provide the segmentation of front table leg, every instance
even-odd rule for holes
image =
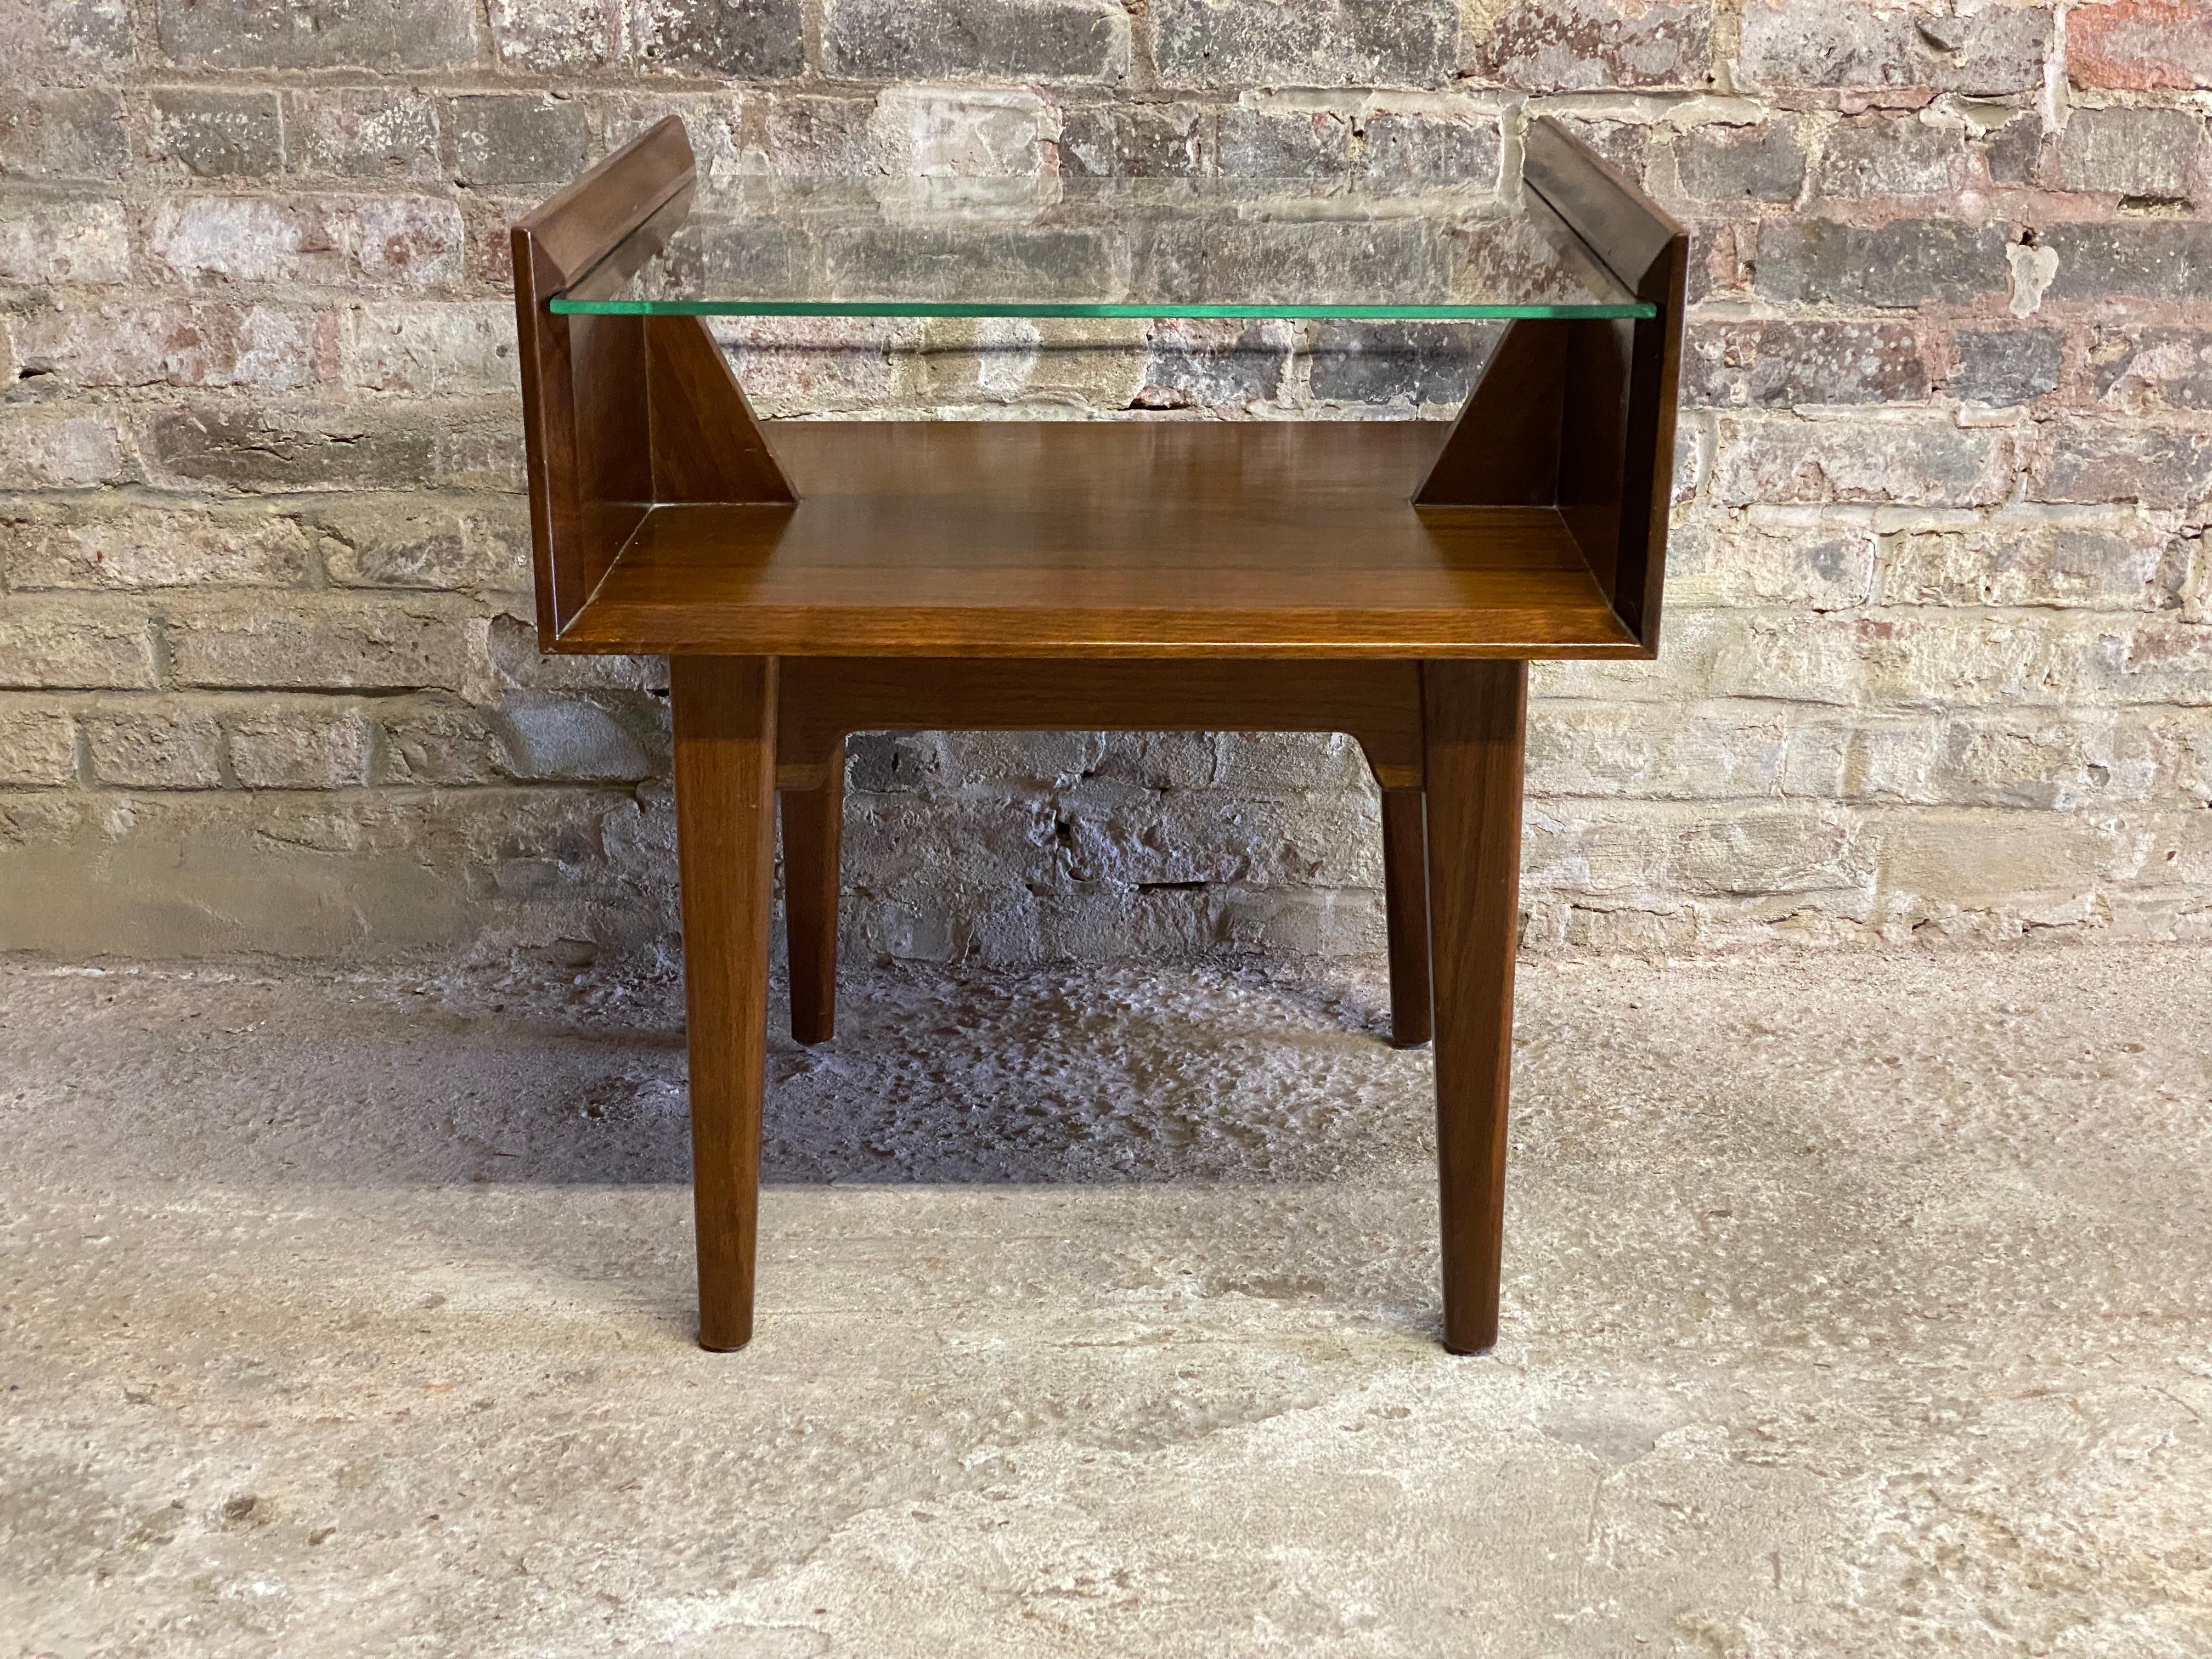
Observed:
[[[751,1336],[765,1041],[766,993],[775,848],[776,662],[763,658],[677,657],[671,660],[675,782],[683,915],[702,1347],[717,1352],[740,1348]]]
[[[1498,1336],[1518,900],[1527,667],[1524,662],[1468,660],[1424,664],[1426,824],[1431,939],[1444,1308],[1444,1346],[1456,1353],[1480,1352],[1493,1346]]]

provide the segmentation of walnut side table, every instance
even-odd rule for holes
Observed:
[[[844,739],[853,731],[930,729],[1323,731],[1352,735],[1382,787],[1393,1041],[1435,1043],[1445,1347],[1480,1352],[1498,1336],[1528,661],[1656,653],[1686,258],[1684,231],[1602,161],[1548,119],[1528,127],[1522,180],[740,180],[701,185],[681,124],[672,117],[628,143],[512,229],[541,647],[550,652],[665,653],[671,659],[702,1346],[732,1350],[750,1338],[776,803],[781,799],[793,1036],[810,1043],[833,1034]],[[702,319],[710,315],[1352,319],[1413,323],[1504,318],[1508,324],[1457,422],[790,422],[767,435]]]

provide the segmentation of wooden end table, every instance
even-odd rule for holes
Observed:
[[[1435,1043],[1446,1347],[1480,1352],[1498,1335],[1528,661],[1654,656],[1658,639],[1686,253],[1684,231],[1601,159],[1548,119],[1528,127],[1520,188],[1438,180],[697,180],[684,130],[672,117],[622,148],[512,229],[541,647],[550,652],[665,653],[671,659],[702,1346],[732,1350],[750,1338],[776,802],[781,799],[793,1036],[811,1044],[833,1034],[844,739],[854,731],[949,729],[1323,731],[1355,737],[1382,787],[1393,1040]],[[1498,317],[1508,323],[1457,422],[793,422],[765,433],[702,319],[712,315],[1314,319],[1418,324]]]

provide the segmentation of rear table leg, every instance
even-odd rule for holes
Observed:
[[[1391,1008],[1391,1042],[1399,1048],[1418,1047],[1431,1041],[1431,1010],[1428,895],[1424,798],[1419,789],[1384,790],[1382,798],[1384,872]]]
[[[1492,1347],[1498,1335],[1516,950],[1527,677],[1526,663],[1468,660],[1424,664],[1427,850],[1433,973],[1445,1346],[1454,1352],[1476,1353]]]
[[[841,740],[831,755],[827,784],[810,791],[785,791],[781,799],[793,1036],[802,1044],[828,1042],[834,1034],[837,959],[844,745]]]
[[[752,1332],[769,917],[773,902],[776,662],[772,659],[678,656],[670,662],[675,740],[675,777],[684,932],[702,1346],[720,1352],[743,1346]]]

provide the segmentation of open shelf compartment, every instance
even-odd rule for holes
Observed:
[[[844,297],[850,246],[902,247],[920,230],[817,217],[721,220],[685,241],[696,174],[682,125],[671,117],[514,228],[542,644],[550,650],[772,656],[1525,658],[1650,656],[1656,647],[1687,238],[1601,160],[1549,121],[1526,132],[1524,187],[1504,217],[1447,220],[1425,242],[1429,288],[1408,276],[1404,305],[1443,294],[1542,304],[1512,318],[1455,425],[1414,422],[799,422],[763,426],[698,313],[762,309],[727,273],[770,269],[823,315],[938,301]],[[1016,234],[994,221],[958,232],[977,269],[1020,271],[1114,219],[1094,201],[1071,223],[1064,199]],[[1265,287],[1252,262],[1206,266],[1206,250],[1241,247],[1248,204],[1232,192],[1224,230],[1200,235],[1188,295],[1219,300],[1230,271]],[[1362,221],[1324,194],[1332,218],[1261,222],[1248,254],[1273,234],[1405,240],[1407,217]],[[1136,214],[1115,255],[1084,270],[1157,270],[1176,219]],[[1310,288],[1333,306],[1376,299],[1389,273],[1371,262]],[[863,295],[896,285],[876,273]]]
[[[662,504],[648,510],[556,646],[562,650],[861,656],[896,650],[946,655],[1145,656],[1205,650],[1268,655],[1643,655],[1555,507],[1416,507],[1410,500],[1448,434],[1437,423],[1000,422],[802,422],[775,432],[774,449],[799,499],[791,504]]]

